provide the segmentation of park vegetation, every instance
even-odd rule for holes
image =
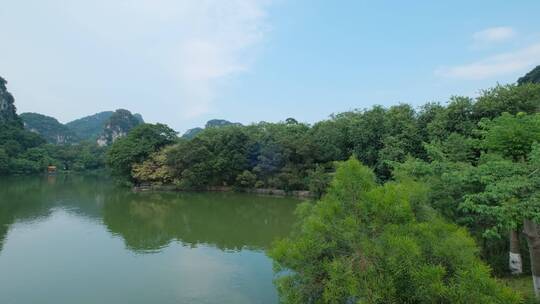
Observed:
[[[116,171],[135,184],[168,184],[182,190],[273,188],[287,191],[307,190],[321,199],[317,204],[307,203],[301,207],[299,228],[290,239],[278,243],[271,253],[277,262],[277,269],[286,271],[277,281],[284,303],[470,303],[471,299],[476,303],[520,303],[519,297],[491,278],[492,274],[501,277],[509,275],[532,274],[535,294],[540,290],[540,218],[540,113],[540,84],[522,79],[519,84],[500,85],[483,91],[475,98],[453,96],[446,104],[428,103],[417,109],[405,103],[387,107],[379,106],[332,115],[329,119],[310,125],[290,118],[278,123],[261,122],[245,126],[234,124],[202,129],[188,138],[175,139],[166,132],[160,132],[160,144],[154,144],[135,157],[126,153],[142,139],[128,137],[111,150],[109,157]]]

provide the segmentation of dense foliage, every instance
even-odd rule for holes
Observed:
[[[533,113],[540,108],[540,85],[526,84],[500,86],[484,91],[478,98],[452,97],[447,104],[429,103],[417,110],[406,103],[386,108],[380,106],[333,115],[330,119],[310,125],[291,119],[278,123],[263,122],[247,126],[229,125],[216,128],[206,128],[191,139],[182,141],[168,151],[163,162],[167,167],[165,171],[172,174],[166,178],[175,182],[179,187],[197,189],[226,186],[240,187],[277,188],[288,190],[311,190],[316,183],[326,179],[320,175],[332,171],[333,162],[343,160],[354,155],[363,163],[373,169],[379,181],[389,180],[392,176],[392,163],[405,161],[409,157],[429,161],[434,150],[439,150],[452,160],[475,163],[480,155],[479,136],[476,131],[482,118],[491,118],[499,116],[504,112],[515,114],[519,112]],[[139,182],[156,182],[156,175],[147,170],[152,177],[138,172],[135,179]]]
[[[479,260],[475,243],[464,230],[439,218],[426,203],[426,189],[421,185],[406,180],[377,185],[373,172],[353,158],[339,165],[327,194],[316,204],[304,203],[299,210],[301,223],[291,238],[280,241],[271,252],[278,271],[286,271],[276,279],[281,298],[285,303],[520,303],[519,297],[490,277],[490,270]]]
[[[129,177],[132,169],[135,164],[143,162],[147,158],[154,152],[158,151],[161,148],[172,143],[176,140],[176,132],[164,125],[160,124],[143,124],[136,127],[125,137],[118,139],[112,146],[108,152],[107,163],[115,175],[122,177]]]
[[[396,175],[405,174],[413,175],[430,186],[430,204],[448,218],[469,228],[479,239],[483,239],[483,255],[498,272],[506,272],[504,254],[508,249],[506,238],[509,232],[521,230],[524,221],[530,219],[540,219],[540,203],[539,199],[540,180],[536,172],[540,169],[537,156],[540,151],[538,144],[540,140],[540,113],[528,114],[521,112],[515,115],[505,113],[493,119],[483,119],[470,137],[461,137],[460,141],[453,144],[460,152],[443,149],[449,144],[443,143],[427,145],[428,153],[428,160],[410,159],[405,163],[397,165]]]

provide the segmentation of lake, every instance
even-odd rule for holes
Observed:
[[[60,175],[45,177],[16,177],[0,179],[0,304],[43,303],[277,303],[277,293],[273,283],[272,261],[265,253],[273,241],[288,235],[294,222],[294,210],[299,200],[289,198],[265,197],[246,194],[224,193],[133,193],[128,189],[116,187],[110,179],[93,176]]]

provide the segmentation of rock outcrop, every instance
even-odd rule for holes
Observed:
[[[14,97],[7,90],[6,86],[7,82],[4,78],[0,77],[0,124],[9,124],[16,125],[22,127],[22,123],[20,119],[16,113],[16,108],[14,104]]]
[[[139,125],[142,124],[142,117],[138,118],[129,111],[124,109],[120,109],[115,111],[107,121],[104,126],[103,131],[96,141],[99,146],[107,146],[112,144],[118,139],[127,135],[130,130]]]

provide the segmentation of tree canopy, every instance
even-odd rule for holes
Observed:
[[[520,297],[490,277],[490,269],[479,260],[475,243],[465,230],[442,220],[427,205],[425,187],[406,180],[377,185],[374,172],[353,158],[339,165],[327,194],[317,204],[304,203],[299,211],[300,225],[291,237],[277,243],[271,253],[276,262],[277,270],[286,272],[278,275],[277,283],[282,301],[286,303],[520,303]]]

